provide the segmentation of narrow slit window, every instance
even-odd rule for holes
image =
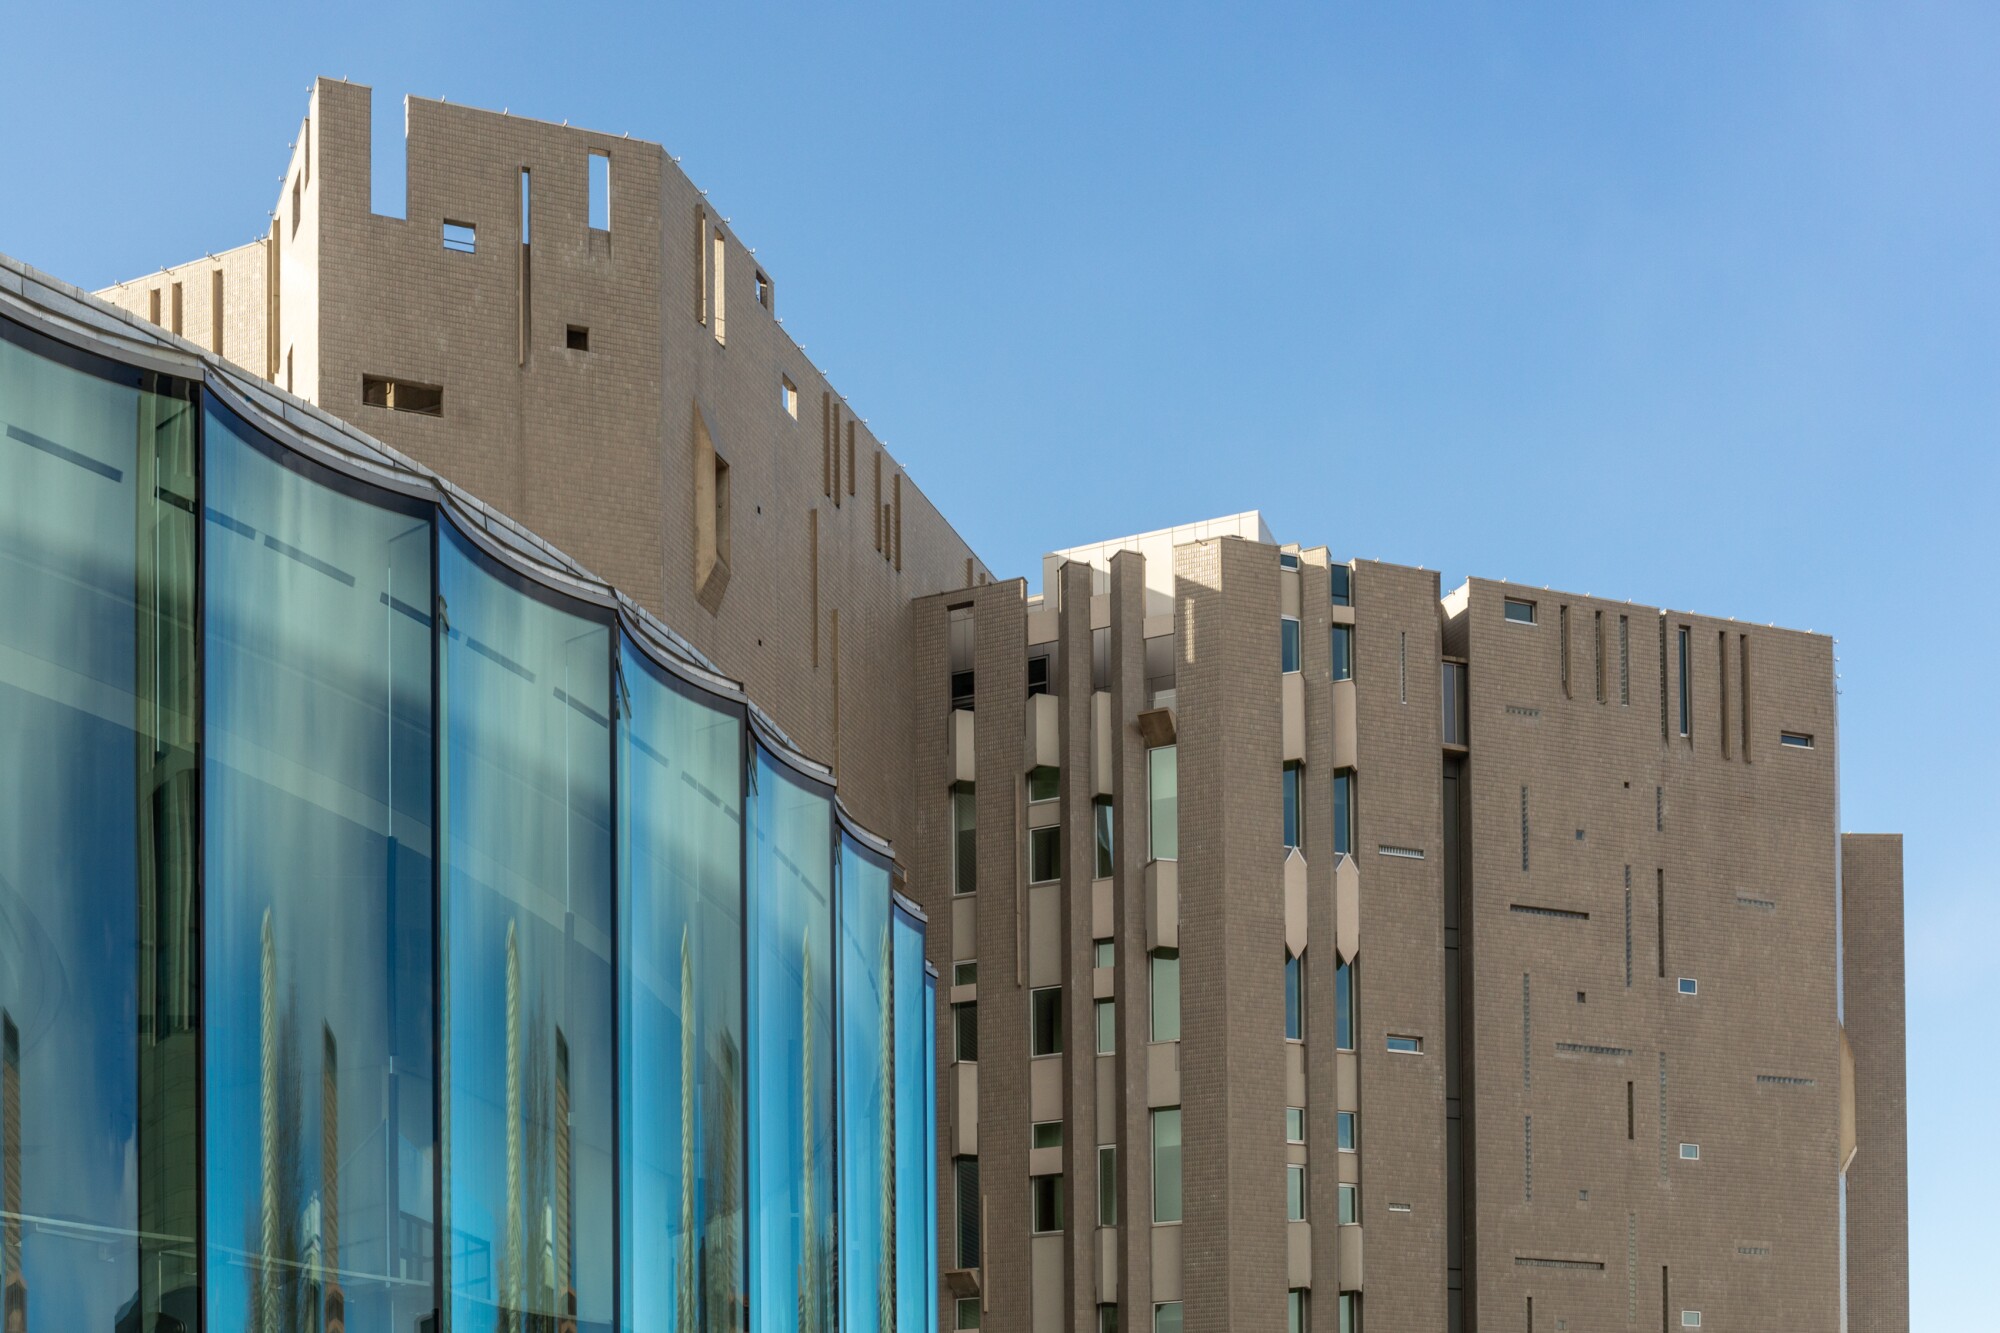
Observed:
[[[454,221],[447,219],[442,222],[442,245],[444,249],[455,253],[472,254],[476,252],[476,228],[474,224]]]
[[[1688,626],[1680,626],[1677,635],[1678,709],[1679,735],[1685,739],[1691,736],[1691,713],[1692,709],[1690,672],[1691,658],[1691,633]]]
[[[774,309],[774,295],[772,281],[761,269],[754,272],[754,291],[757,304],[768,312]]]
[[[1630,700],[1629,620],[1629,616],[1621,615],[1619,619],[1618,632],[1619,670],[1619,689],[1621,706],[1629,706]]]
[[[1809,750],[1815,748],[1815,740],[1813,734],[1791,731],[1783,731],[1780,737],[1782,746],[1793,749]]]
[[[591,229],[605,231],[610,230],[611,190],[611,166],[609,153],[593,151],[589,155],[589,193],[588,224]]]
[[[1559,629],[1560,683],[1564,698],[1572,697],[1571,680],[1571,655],[1569,607],[1563,604],[1559,609],[1558,625]]]
[[[784,411],[794,420],[798,419],[798,402],[799,396],[797,387],[789,378],[781,375],[781,384],[780,403]]]
[[[384,377],[363,375],[362,398],[364,405],[382,407],[395,411],[437,417],[443,416],[443,390],[441,386],[420,384]],[[288,351],[287,372],[289,389],[290,355]]]
[[[717,227],[712,237],[710,270],[712,287],[711,314],[711,327],[715,341],[720,345],[726,344],[726,239],[721,229]]]

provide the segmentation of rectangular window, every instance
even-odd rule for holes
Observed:
[[[1028,799],[1032,802],[1053,800],[1058,797],[1060,790],[1060,769],[1054,766],[1042,765],[1031,770],[1028,776]]]
[[[951,693],[952,710],[972,710],[974,701],[974,669],[975,625],[972,606],[959,606],[948,609],[948,651]]]
[[[1505,620],[1512,623],[1526,625],[1537,624],[1536,603],[1531,600],[1512,598],[1504,598],[1503,603],[1503,612]]]
[[[1293,1289],[1288,1292],[1288,1333],[1309,1333],[1309,1313],[1308,1308],[1309,1292],[1303,1289]]]
[[[1059,1174],[1031,1177],[1032,1229],[1037,1234],[1060,1232],[1064,1229],[1064,1177]]]
[[[1095,878],[1111,878],[1114,873],[1114,805],[1110,797],[1097,797],[1093,803],[1093,815],[1095,839]]]
[[[957,1267],[964,1269],[978,1268],[981,1264],[981,1216],[978,1157],[962,1156],[954,1159],[954,1198],[956,1214]]]
[[[1163,948],[1153,951],[1149,956],[1150,1035],[1153,1042],[1180,1040],[1181,1035],[1180,1014],[1180,977],[1178,949]]]
[[[1607,702],[1607,671],[1603,611],[1593,611],[1594,669],[1597,700],[1601,705]]]
[[[955,962],[953,966],[953,974],[952,985],[957,986],[977,985],[977,964],[976,960]]]
[[[1678,979],[1678,994],[1689,996],[1698,995],[1698,983],[1696,978],[1682,977]]]
[[[1062,1003],[1063,997],[1062,987],[1045,987],[1031,990],[1031,1056],[1037,1057],[1061,1054],[1063,1049]]]
[[[566,349],[588,352],[590,348],[590,330],[585,326],[570,324],[566,326],[565,341]],[[794,402],[793,415],[796,415],[795,401],[796,395],[794,390],[792,397]]]
[[[1096,1054],[1105,1055],[1116,1053],[1116,1024],[1115,999],[1106,998],[1094,1001],[1094,1011],[1096,1042]]]
[[[1360,1294],[1353,1292],[1342,1292],[1337,1296],[1338,1306],[1337,1333],[1361,1333]]]
[[[1285,1036],[1287,1040],[1303,1040],[1304,1011],[1304,961],[1302,955],[1291,955],[1287,954],[1284,965],[1285,991]]]
[[[1098,1222],[1100,1226],[1118,1226],[1117,1149],[1115,1145],[1100,1145],[1097,1154]]]
[[[442,224],[442,248],[455,253],[472,254],[476,252],[476,228],[474,224],[445,220]]]
[[[955,1301],[955,1325],[957,1330],[976,1330],[980,1329],[981,1311],[980,1298],[960,1298]]]
[[[1352,603],[1351,566],[1344,564],[1334,564],[1329,567],[1330,583],[1330,603],[1335,606],[1349,607]]]
[[[1301,780],[1302,772],[1300,764],[1293,762],[1284,765],[1281,778],[1283,803],[1282,820],[1284,847],[1297,848],[1303,845]]]
[[[1628,1079],[1627,1086],[1627,1136],[1629,1142],[1635,1140],[1635,1083]]]
[[[1336,624],[1330,627],[1330,649],[1331,679],[1336,681],[1353,679],[1353,625]]]
[[[1813,735],[1807,733],[1783,731],[1780,738],[1782,746],[1797,749],[1812,749],[1816,747]]]
[[[589,155],[589,181],[588,225],[591,229],[605,231],[610,229],[611,186],[609,153],[593,151]]]
[[[1658,976],[1664,978],[1666,974],[1666,951],[1664,909],[1664,869],[1656,869],[1656,947]]]
[[[726,345],[726,290],[727,256],[726,238],[722,230],[718,228],[714,231],[711,246],[711,279],[713,288],[711,306],[711,329],[715,342],[719,345]]]
[[[1344,769],[1336,772],[1333,781],[1333,834],[1335,855],[1352,854],[1354,843],[1354,792],[1355,776],[1352,770]]]
[[[781,375],[780,384],[780,406],[790,418],[797,421],[799,409],[799,394],[796,385],[786,376]]]
[[[1111,687],[1110,648],[1110,631],[1107,626],[1091,630],[1092,661],[1092,687],[1094,691],[1109,691]]]
[[[953,825],[953,890],[956,895],[975,892],[977,885],[976,808],[974,785],[968,782],[953,785],[951,797]]]
[[[1300,570],[1300,558],[1297,552],[1291,551],[1281,551],[1278,557],[1281,570]]]
[[[382,407],[397,411],[436,417],[443,416],[442,402],[443,390],[440,386],[419,384],[386,377],[363,375],[362,400],[364,405]],[[289,379],[290,365],[288,352],[287,374]]]
[[[1701,1326],[1702,1318],[1700,1310],[1682,1310],[1681,1315],[1681,1323],[1684,1328],[1697,1328]]]
[[[1026,676],[1027,684],[1027,693],[1030,697],[1049,693],[1050,659],[1047,653],[1029,657],[1027,664]]]
[[[1301,670],[1301,626],[1299,620],[1293,617],[1283,617],[1281,621],[1281,671],[1285,673],[1295,673]]]
[[[768,311],[774,310],[774,291],[772,282],[762,270],[757,270],[754,274],[754,295],[758,305]]]
[[[1296,1144],[1305,1142],[1306,1126],[1305,1108],[1301,1107],[1286,1107],[1286,1142]]]
[[[1679,1145],[1679,1155],[1682,1160],[1700,1160],[1700,1149],[1698,1144],[1684,1142]]]
[[[1056,881],[1061,878],[1060,826],[1048,826],[1029,829],[1030,883],[1043,883]]]
[[[1389,1034],[1386,1039],[1386,1050],[1391,1053],[1421,1054],[1422,1049],[1422,1038],[1412,1035]]]
[[[1064,1122],[1058,1121],[1035,1122],[1031,1128],[1032,1132],[1031,1143],[1033,1149],[1060,1149],[1064,1142]]]
[[[1338,1224],[1343,1225],[1357,1225],[1360,1221],[1358,1197],[1358,1183],[1341,1183],[1338,1188]]]
[[[1441,679],[1442,687],[1442,741],[1448,745],[1466,745],[1468,741],[1467,710],[1468,704],[1468,680],[1466,664],[1447,661],[1442,663]]]
[[[1335,977],[1335,1032],[1336,1050],[1355,1050],[1355,963],[1350,961],[1337,963]]]
[[[1619,675],[1620,706],[1629,706],[1630,700],[1629,616],[1620,615],[1618,631]]]
[[[971,1001],[951,1005],[954,1039],[954,1059],[961,1062],[976,1063],[978,1059],[977,1001]]]
[[[1115,966],[1115,945],[1111,939],[1094,940],[1094,967],[1107,968]]]
[[[1691,735],[1690,631],[1682,625],[1678,631],[1677,643],[1678,653],[1678,681],[1679,735],[1686,738]]]
[[[171,331],[177,336],[183,334],[184,298],[184,283],[177,281],[171,284]]]
[[[1177,1301],[1156,1304],[1154,1308],[1153,1333],[1183,1333],[1182,1303]]]
[[[1181,1110],[1177,1107],[1151,1111],[1152,1162],[1153,1166],[1153,1221],[1157,1223],[1182,1221],[1182,1175]]]
[[[1358,1132],[1357,1113],[1350,1111],[1339,1111],[1337,1115],[1337,1149],[1342,1152],[1358,1152]]]
[[[1567,605],[1560,605],[1558,622],[1559,636],[1560,684],[1564,697],[1568,698],[1572,696],[1571,677],[1571,650],[1569,609]]]
[[[1150,855],[1153,860],[1177,860],[1178,843],[1177,746],[1166,746],[1148,750]]]
[[[1306,1167],[1301,1164],[1288,1164],[1286,1168],[1286,1216],[1288,1221],[1303,1221],[1306,1217]]]
[[[1116,1304],[1102,1303],[1097,1306],[1097,1333],[1119,1333],[1119,1308]]]

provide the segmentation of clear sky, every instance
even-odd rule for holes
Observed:
[[[374,85],[381,137],[400,136],[399,97],[415,92],[664,141],[773,273],[787,325],[998,573],[1037,575],[1042,550],[1255,506],[1282,538],[1442,569],[1449,588],[1468,572],[1831,632],[1840,641],[1843,828],[1907,834],[1913,1286],[1917,1329],[1991,1327],[1997,1155],[1995,788],[1995,619],[1978,582],[2000,511],[2000,297],[1999,8],[1989,4],[1155,5],[644,6],[645,17],[504,1],[462,8],[213,6],[201,15],[119,5],[10,7],[0,70],[0,249],[89,288],[260,235],[315,73]]]

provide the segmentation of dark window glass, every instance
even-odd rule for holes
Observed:
[[[833,1325],[834,1179],[835,1121],[833,1099],[832,801],[830,789],[808,782],[759,747],[753,777],[749,902],[749,1172],[751,1309],[797,1311],[799,1321],[822,1329]]]
[[[1064,1177],[1057,1175],[1031,1177],[1032,1220],[1031,1229],[1037,1233],[1061,1232],[1064,1228]]]
[[[950,678],[951,709],[971,711],[974,707],[974,686],[975,676],[973,670],[953,671]]]
[[[1029,830],[1030,881],[1034,883],[1052,882],[1061,877],[1060,839],[1060,826],[1047,826]]]
[[[1301,624],[1296,618],[1286,617],[1281,620],[1281,672],[1292,673],[1301,670]]]
[[[1306,1171],[1304,1166],[1299,1164],[1288,1164],[1286,1169],[1287,1207],[1286,1217],[1290,1221],[1305,1221],[1307,1204],[1306,1189]]]
[[[440,640],[446,723],[447,869],[441,944],[446,969],[443,1060],[446,1206],[439,1234],[451,1238],[447,1284],[455,1328],[485,1327],[526,1316],[554,1318],[573,1292],[584,1322],[613,1320],[612,979],[609,628],[532,594],[448,526],[441,535],[438,584],[449,622]]]
[[[1060,769],[1053,766],[1038,766],[1030,771],[1028,779],[1029,801],[1041,801],[1057,799],[1060,789]]]
[[[198,921],[194,918],[199,775],[196,769],[196,410],[177,385],[130,373],[117,382],[87,374],[53,346],[46,357],[15,340],[0,319],[0,942],[0,1205],[9,1214],[56,1220],[46,1227],[8,1219],[0,1285],[25,1307],[16,1328],[86,1330],[201,1324],[195,1259]]]
[[[1337,624],[1330,627],[1331,679],[1337,681],[1350,680],[1353,675],[1353,626]]]
[[[1048,655],[1039,655],[1028,658],[1026,673],[1028,696],[1049,693],[1050,661]]]
[[[1335,1031],[1336,1049],[1351,1050],[1355,1048],[1355,1028],[1354,1011],[1355,1007],[1354,982],[1355,963],[1343,961],[1336,966],[1335,983],[1336,1027]]]
[[[1353,854],[1354,776],[1352,770],[1341,770],[1335,773],[1333,784],[1333,820],[1334,850],[1336,854]]]
[[[1679,628],[1677,637],[1679,726],[1679,735],[1686,736],[1691,735],[1690,630],[1684,626]]]
[[[1048,987],[1031,990],[1031,1057],[1059,1054],[1063,1051],[1062,992],[1061,987]]]
[[[1109,691],[1111,687],[1110,632],[1108,627],[1093,629],[1091,638],[1092,652],[1092,671],[1093,691]]]
[[[1108,878],[1114,874],[1114,808],[1112,800],[1106,796],[1094,800],[1093,809],[1095,836],[1095,877]]]
[[[981,1214],[978,1158],[974,1155],[954,1158],[954,1200],[956,1212],[955,1234],[957,1267],[964,1269],[979,1268],[981,1263]]]
[[[1356,1113],[1349,1111],[1337,1112],[1337,1146],[1340,1151],[1356,1151],[1358,1146]]]
[[[670,1327],[683,1301],[699,1320],[721,1319],[743,1299],[743,1083],[744,1027],[742,978],[742,732],[741,715],[676,680],[628,643],[621,646],[627,703],[619,731],[621,912],[621,1049],[624,1302],[628,1327]],[[696,1282],[682,1264],[688,1254],[707,1255],[704,1278]]]
[[[1287,955],[1285,962],[1285,1037],[1291,1040],[1303,1040],[1305,998],[1304,993],[1304,961],[1302,955]]]
[[[1098,1148],[1098,1225],[1103,1226],[1116,1226],[1118,1221],[1117,1154],[1116,1145],[1105,1145]]]
[[[1351,606],[1351,567],[1345,564],[1334,564],[1329,567],[1330,583],[1330,603],[1336,606]]]
[[[436,1304],[430,1289],[405,1278],[430,1272],[433,1229],[429,1183],[404,1168],[433,1154],[431,530],[427,507],[384,508],[354,497],[293,455],[269,450],[235,418],[210,411],[205,434],[205,995],[209,1012],[239,1016],[208,1031],[205,1061],[210,1326],[227,1327],[253,1303],[274,1301],[284,1310],[338,1302],[350,1327],[411,1327]],[[314,1261],[340,1274],[331,1284],[310,1276]]]
[[[1536,623],[1536,604],[1532,601],[1510,598],[1505,598],[1503,602],[1503,613],[1506,620],[1519,624],[1532,625]]]
[[[973,893],[977,888],[976,800],[974,784],[960,783],[952,787],[953,851],[953,892],[960,894]]]
[[[978,1056],[977,1001],[952,1004],[954,1043],[954,1060],[966,1062],[977,1062]]]
[[[1284,845],[1288,848],[1301,847],[1303,840],[1302,818],[1301,769],[1297,763],[1288,763],[1282,769],[1283,833]]]

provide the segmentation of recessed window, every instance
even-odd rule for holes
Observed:
[[[1336,772],[1333,779],[1333,825],[1334,851],[1336,855],[1352,854],[1354,828],[1354,775],[1352,770],[1344,769]]]
[[[1064,1125],[1062,1121],[1035,1122],[1032,1127],[1032,1147],[1037,1150],[1062,1148],[1064,1140]]]
[[[1353,1183],[1341,1183],[1338,1188],[1338,1213],[1337,1220],[1340,1225],[1357,1225],[1360,1221],[1358,1196],[1359,1186]]]
[[[566,349],[586,352],[590,350],[590,329],[586,326],[571,324],[566,326]]]
[[[1787,747],[1798,749],[1815,749],[1815,742],[1812,734],[1789,731],[1781,732],[1781,745]]]
[[[1285,616],[1281,621],[1281,671],[1288,674],[1301,671],[1301,625],[1299,619]]]
[[[1162,948],[1149,954],[1150,1039],[1155,1042],[1179,1040],[1181,1034],[1180,1013],[1180,973],[1178,949]]]
[[[1537,624],[1536,603],[1531,600],[1512,598],[1504,598],[1503,603],[1503,613],[1506,620],[1515,624],[1532,625]]]
[[[1303,840],[1302,817],[1301,764],[1294,762],[1283,765],[1281,783],[1283,844],[1287,849],[1301,847]]]
[[[1305,1143],[1305,1111],[1304,1107],[1286,1107],[1286,1142],[1291,1143]]]
[[[952,792],[953,844],[953,890],[955,894],[968,894],[975,891],[977,866],[975,789],[971,783],[954,784]]]
[[[1106,998],[1094,1001],[1096,1053],[1102,1055],[1114,1054],[1116,1049],[1116,1016],[1114,999]]]
[[[1411,1035],[1389,1034],[1386,1039],[1386,1050],[1391,1053],[1421,1054],[1422,1049],[1422,1037]]]
[[[589,178],[588,225],[593,230],[607,231],[610,227],[611,188],[611,165],[609,153],[593,151],[589,155]]]
[[[1287,1164],[1286,1171],[1287,1210],[1286,1215],[1288,1221],[1304,1221],[1306,1216],[1306,1167],[1301,1164]]]
[[[456,253],[471,254],[476,252],[476,227],[472,224],[445,220],[442,225],[442,245],[444,249]]]
[[[1100,968],[1107,968],[1115,966],[1115,946],[1113,941],[1108,939],[1094,941],[1094,966]]]
[[[1182,1156],[1180,1107],[1157,1109],[1151,1112],[1154,1222],[1178,1222],[1182,1220]]]
[[[1329,569],[1330,579],[1330,603],[1335,606],[1351,606],[1351,567],[1345,564],[1332,564]]]
[[[1350,680],[1353,676],[1353,625],[1336,624],[1330,627],[1330,647],[1331,679],[1335,681]]]
[[[1353,1050],[1355,1034],[1355,964],[1352,960],[1336,963],[1335,978],[1335,1042],[1337,1050]]]
[[[1114,874],[1114,850],[1115,814],[1112,800],[1108,797],[1097,797],[1093,803],[1095,843],[1095,877],[1100,879],[1109,878]]]
[[[1300,566],[1300,556],[1295,552],[1279,552],[1279,562],[1281,570],[1298,570]]]
[[[781,408],[794,420],[798,419],[799,403],[799,395],[796,385],[786,376],[781,375],[780,383],[781,388],[780,401]]]
[[[1031,1056],[1061,1055],[1063,1048],[1062,1013],[1062,989],[1058,987],[1045,987],[1031,990]]]
[[[1683,977],[1678,979],[1678,991],[1680,995],[1695,996],[1698,992],[1698,983],[1696,978]]]
[[[977,1063],[978,1057],[977,1001],[970,1001],[951,1005],[954,1040],[954,1058],[959,1062]]]
[[[1679,1155],[1682,1160],[1699,1160],[1700,1156],[1699,1144],[1684,1142],[1679,1145]]]
[[[1148,779],[1149,813],[1148,824],[1151,858],[1156,861],[1177,859],[1178,839],[1178,794],[1177,746],[1167,746],[1148,749]]]
[[[980,1329],[981,1305],[979,1298],[958,1298],[955,1303],[955,1326],[957,1330],[976,1330]]]
[[[1027,692],[1030,697],[1049,693],[1050,659],[1048,653],[1029,657],[1027,664]]]
[[[1111,1303],[1100,1303],[1097,1307],[1097,1333],[1119,1333],[1119,1306]],[[1105,1226],[1115,1225],[1115,1222],[1102,1222]]]
[[[1100,1145],[1097,1152],[1098,1174],[1098,1226],[1116,1226],[1118,1221],[1117,1164],[1117,1147],[1113,1145]]]
[[[1167,1302],[1154,1305],[1153,1333],[1183,1333],[1183,1310],[1181,1302]]]
[[[772,282],[763,271],[757,270],[754,274],[755,298],[758,305],[768,311],[774,309],[774,294]]]
[[[1302,955],[1288,954],[1285,959],[1284,975],[1285,979],[1285,1036],[1287,1040],[1298,1041],[1303,1040],[1304,1008],[1304,961]]]
[[[1028,776],[1028,793],[1030,802],[1054,800],[1058,797],[1060,789],[1060,768],[1053,766],[1043,765],[1032,769]]]
[[[1060,826],[1035,827],[1029,831],[1030,883],[1048,883],[1060,879]]]
[[[1031,1178],[1032,1230],[1037,1233],[1061,1232],[1064,1228],[1064,1177],[1060,1175],[1046,1175]]]
[[[1681,1323],[1683,1327],[1696,1328],[1701,1326],[1701,1312],[1697,1310],[1682,1310],[1681,1315]]]
[[[1287,1333],[1309,1333],[1309,1292],[1304,1289],[1291,1289],[1288,1293]]]
[[[1358,1126],[1357,1113],[1350,1111],[1339,1111],[1337,1115],[1337,1149],[1343,1152],[1354,1152],[1358,1150]]]
[[[977,961],[963,961],[953,963],[953,986],[977,985]]]
[[[417,384],[385,377],[363,375],[362,398],[364,405],[387,408],[391,410],[435,417],[442,417],[443,390],[441,386]]]

